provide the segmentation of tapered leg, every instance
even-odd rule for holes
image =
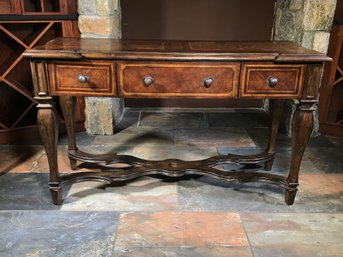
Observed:
[[[266,152],[271,153],[275,153],[276,141],[279,127],[283,112],[284,112],[286,100],[280,99],[270,99],[270,103],[269,101],[270,106],[271,122],[270,135],[268,144],[266,148]],[[274,159],[271,160],[266,162],[265,165],[265,170],[271,170],[273,163]]]
[[[53,203],[58,205],[62,204],[62,193],[60,183],[60,179],[58,167],[57,156],[58,130],[58,118],[52,99],[52,97],[48,96],[43,96],[34,98],[39,102],[38,106],[37,123],[40,134],[44,145],[48,160],[50,171],[50,180],[49,187],[52,197]]]
[[[302,158],[310,137],[312,131],[313,125],[313,108],[308,106],[300,104],[298,107],[293,116],[292,125],[292,152],[290,169],[287,177],[287,181],[288,185],[285,191],[285,202],[289,205],[293,205],[294,201],[296,195],[298,184],[299,171]]]
[[[75,120],[76,102],[76,98],[72,96],[60,96],[59,98],[61,107],[63,114],[66,127],[68,136],[68,150],[77,150],[77,147],[75,137]],[[69,157],[70,166],[74,171],[77,167],[77,161]]]

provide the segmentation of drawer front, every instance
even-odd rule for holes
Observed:
[[[242,65],[242,73],[240,87],[240,97],[263,98],[288,98],[301,97],[306,65],[298,64],[293,65],[283,64],[267,64],[250,63]]]
[[[116,96],[115,73],[115,65],[110,62],[55,62],[49,64],[51,88],[51,95],[67,95],[71,94],[79,96],[86,96],[90,95],[95,96],[99,95],[104,96]]]
[[[118,64],[118,96],[129,98],[134,98],[138,97],[143,98],[189,97],[196,98],[225,98],[237,96],[238,82],[240,63],[183,63],[179,62],[167,63],[127,63],[123,62]]]

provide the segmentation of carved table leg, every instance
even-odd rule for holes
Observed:
[[[40,134],[44,145],[48,160],[50,171],[50,180],[49,187],[52,197],[53,203],[59,205],[62,203],[62,193],[60,183],[60,178],[58,168],[57,154],[58,132],[58,127],[59,125],[58,118],[51,96],[39,96],[35,98],[39,103],[38,106],[37,123]]]
[[[279,127],[282,115],[284,111],[286,100],[280,99],[270,99],[270,106],[271,122],[270,135],[268,144],[266,148],[266,152],[271,153],[275,153],[276,141]],[[274,158],[273,159],[266,162],[265,165],[265,170],[271,170],[273,164]]]
[[[314,102],[309,102],[302,100],[298,106],[293,116],[292,125],[292,152],[290,169],[288,174],[287,179],[288,186],[285,191],[285,202],[289,205],[293,205],[294,201],[296,195],[298,183],[299,171],[302,158],[311,134],[313,126],[313,110],[316,108],[312,106]]]
[[[76,102],[76,98],[72,96],[60,96],[59,98],[61,107],[63,114],[66,127],[68,136],[68,150],[77,150],[77,147],[75,137],[75,120]],[[69,158],[70,166],[74,171],[77,167],[77,162],[75,159]]]

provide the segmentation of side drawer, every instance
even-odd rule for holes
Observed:
[[[97,61],[93,62],[64,62],[53,62],[49,64],[51,92],[52,95],[67,95],[71,94],[78,96],[116,96],[115,64],[111,62],[101,62]]]
[[[300,64],[277,64],[255,63],[247,63],[242,65],[242,73],[240,87],[240,97],[263,98],[289,98],[300,97],[302,93],[303,84],[306,65]]]
[[[240,63],[203,63],[161,62],[157,63],[139,62],[135,63],[127,62],[120,62],[117,69],[118,75],[118,93],[120,97],[133,98],[169,98],[181,97],[185,98],[189,97],[196,98],[228,98],[237,97],[237,93]]]

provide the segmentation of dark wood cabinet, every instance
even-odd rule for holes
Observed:
[[[20,14],[25,15],[59,15],[76,14],[76,3],[74,0],[70,1],[66,0],[0,0],[0,14],[12,15],[16,15]]]
[[[326,63],[324,71],[323,82],[320,91],[319,109],[320,133],[343,137],[343,66],[343,19],[341,23],[332,25],[328,54],[334,61]]]
[[[79,37],[79,33],[77,25],[76,1],[58,0],[0,0],[0,106],[0,144],[11,143],[30,143],[34,142],[39,138],[36,123],[36,102],[33,97],[34,95],[29,62],[21,56],[24,51],[45,43],[54,38],[63,36],[68,37]],[[78,118],[80,125],[84,119],[82,110],[78,110]],[[83,109],[83,101],[79,99],[79,109]]]
[[[6,15],[20,14],[21,12],[21,7],[20,0],[0,0],[0,14],[8,14]]]

